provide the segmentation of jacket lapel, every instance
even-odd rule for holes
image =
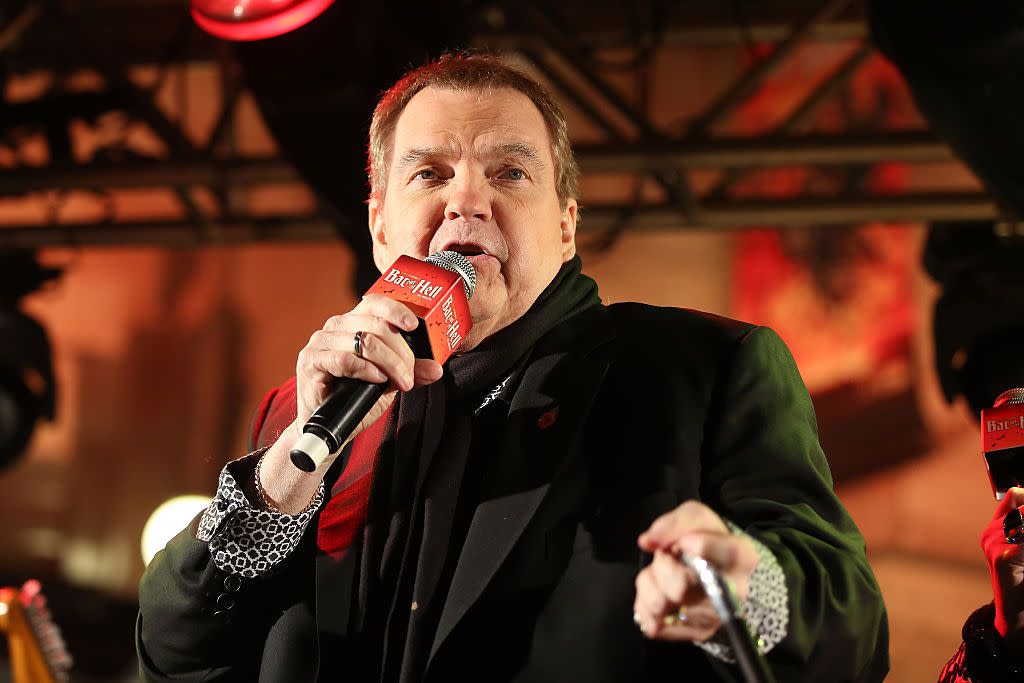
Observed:
[[[572,441],[584,424],[608,366],[610,342],[615,335],[604,306],[595,306],[552,330],[537,346],[511,401],[506,432],[495,461],[498,467],[511,465],[514,469],[506,477],[503,473],[496,478],[503,487],[502,491],[479,504],[470,525],[435,635],[430,661],[458,623],[487,588],[550,492],[553,482],[566,465]]]

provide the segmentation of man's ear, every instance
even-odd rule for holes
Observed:
[[[377,268],[383,272],[385,266],[381,264],[384,257],[383,253],[387,244],[387,238],[383,216],[383,202],[380,197],[374,194],[370,196],[367,203],[368,209],[368,226],[371,238],[373,250],[373,257]]]
[[[575,237],[578,218],[578,204],[575,198],[569,198],[563,211],[560,223],[561,238],[563,262],[566,262],[574,257],[576,253],[576,248]]]

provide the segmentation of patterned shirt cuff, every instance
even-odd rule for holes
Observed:
[[[761,654],[767,653],[786,636],[788,624],[788,593],[783,572],[777,560],[768,548],[728,520],[727,525],[734,534],[743,535],[753,542],[760,559],[750,577],[747,598],[739,605],[747,627]],[[695,643],[704,651],[726,662],[735,663],[735,656],[724,630],[720,630],[708,641]]]
[[[300,514],[292,515],[264,509],[249,501],[231,471],[231,462],[222,469],[219,479],[217,494],[203,513],[196,536],[198,540],[208,542],[211,556],[216,566],[223,571],[250,579],[264,575],[281,563],[297,546],[306,528],[325,498],[325,488],[322,480],[312,503]],[[248,455],[243,459],[260,458],[266,449],[262,449]]]

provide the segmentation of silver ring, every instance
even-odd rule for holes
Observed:
[[[353,338],[353,351],[354,355],[360,358],[363,358],[363,331],[357,331]]]

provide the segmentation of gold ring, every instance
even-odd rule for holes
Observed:
[[[688,624],[687,609],[686,605],[681,605],[675,612],[671,612],[665,615],[662,620],[664,626],[669,627],[684,624]]]

